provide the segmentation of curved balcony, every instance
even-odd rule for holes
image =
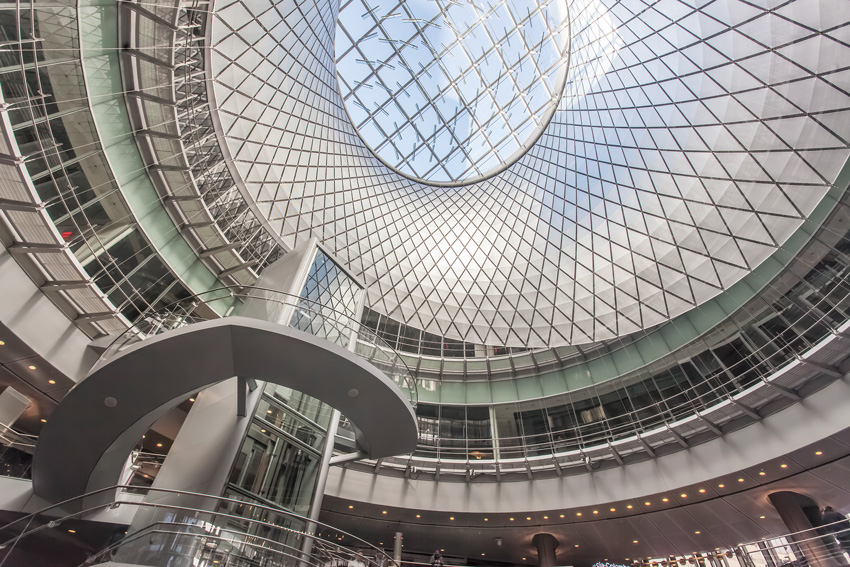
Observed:
[[[6,567],[36,564],[43,549],[62,554],[63,565],[89,565],[114,562],[155,567],[169,565],[292,565],[300,562],[305,567],[323,567],[357,561],[364,567],[384,567],[393,560],[382,550],[358,537],[320,521],[313,521],[281,508],[250,501],[165,489],[140,489],[135,486],[117,485],[39,510],[0,527],[0,561]],[[607,531],[604,548],[589,542],[579,550],[565,549],[558,557],[569,556],[571,564],[588,565],[605,557],[614,565],[631,565],[635,567],[669,567],[695,565],[702,567],[751,567],[755,565],[782,565],[800,567],[834,560],[844,565],[846,544],[850,537],[846,519],[812,528],[742,543],[731,538],[728,530],[694,539],[685,535],[661,542],[640,540],[628,527]],[[511,541],[507,536],[506,555],[531,554],[528,540]],[[116,528],[111,531],[87,529],[96,523],[81,520],[109,521]],[[82,511],[70,514],[63,511],[78,501],[90,503]],[[409,554],[425,551],[415,544]],[[404,565],[420,565],[407,559]],[[548,528],[558,533],[558,524]],[[206,506],[196,505],[201,498]]]
[[[565,379],[579,386],[563,394],[555,393],[508,404],[466,405],[420,403],[418,408],[420,443],[412,458],[383,460],[382,466],[440,474],[476,475],[481,473],[526,475],[545,470],[557,473],[566,467],[594,470],[600,466],[653,457],[657,449],[668,451],[699,443],[748,424],[789,405],[844,375],[850,308],[850,270],[847,257],[848,235],[842,220],[848,206],[843,202],[836,210],[837,222],[825,224],[825,231],[813,239],[808,248],[791,263],[779,280],[772,281],[755,297],[708,335],[637,370],[593,385],[589,372],[603,374],[617,371],[617,356],[591,361],[575,370],[587,369],[588,374]]]
[[[225,317],[236,316],[281,323],[327,340],[350,350],[380,370],[402,390],[411,406],[416,407],[418,400],[417,384],[405,362],[388,344],[370,329],[349,315],[296,295],[257,287],[240,287],[220,288],[177,301],[157,311],[145,314],[129,329],[114,339],[102,354],[95,368],[101,367],[132,346],[157,335],[195,323],[219,319],[217,312],[225,313]]]

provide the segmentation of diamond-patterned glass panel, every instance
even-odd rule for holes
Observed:
[[[794,0],[783,2],[640,0],[570,0],[570,70],[558,108],[538,142],[513,165],[489,179],[449,190],[417,183],[390,170],[365,146],[347,117],[335,77],[334,36],[338,0],[217,1],[212,33],[213,92],[227,150],[240,177],[240,191],[255,202],[285,247],[315,236],[356,276],[368,284],[367,305],[396,319],[436,334],[480,344],[546,346],[600,341],[651,327],[695,307],[728,288],[782,246],[820,202],[850,156],[850,30],[845,0]]]
[[[305,301],[300,301],[292,313],[291,326],[347,347],[351,333],[351,320],[358,321],[357,307],[362,288],[350,277],[330,258],[318,249],[314,261],[310,268],[305,285],[300,294]]]
[[[420,2],[390,0],[343,0],[336,28],[336,68],[345,107],[361,138],[377,157],[399,173],[429,183],[464,184],[492,175],[516,161],[543,131],[556,108],[565,84],[569,51],[569,29],[566,0],[439,0]]]

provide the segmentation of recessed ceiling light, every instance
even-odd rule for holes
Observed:
[[[261,429],[261,433],[266,433],[268,432],[264,429]]]
[[[647,500],[644,504],[646,505],[644,506],[649,506],[652,504],[648,501]]]
[[[76,530],[70,529],[69,528],[68,532],[74,534],[72,533],[76,533]]]
[[[482,556],[485,556],[485,553],[481,553]]]
[[[760,517],[759,515],[759,519],[765,519],[766,517],[765,515],[761,515]]]
[[[610,512],[616,512],[616,508],[612,508],[614,507],[610,508]]]
[[[525,518],[529,521],[531,520],[531,517],[529,517]]]
[[[164,445],[161,443],[157,443],[156,446],[161,448]]]
[[[633,544],[637,544],[638,542],[638,540],[633,540]]]
[[[724,488],[725,486],[725,484],[721,483],[719,484],[718,485],[719,488]]]
[[[544,515],[543,518],[544,520],[548,520],[549,518],[548,516]]]
[[[706,491],[706,489],[702,488],[700,490],[699,488],[699,493],[704,494]]]
[[[272,412],[272,411],[270,408],[268,411],[267,409],[267,414],[271,414]]]
[[[665,497],[666,498],[662,498],[662,502],[666,503],[667,501],[668,503],[669,499]]]
[[[760,476],[764,476],[767,474],[763,471],[760,471],[759,474]]]
[[[514,521],[514,519],[515,518],[511,517],[510,516],[509,521]]]
[[[560,514],[560,518],[564,518],[565,516],[564,514]]]
[[[418,514],[417,513],[416,518],[420,518],[421,516],[422,515]]]
[[[701,531],[697,530],[697,531],[693,532],[698,535],[701,534]]]
[[[634,507],[631,505],[627,505],[627,509],[631,509]]]
[[[189,398],[189,402],[194,402],[195,400],[195,398],[193,397],[191,398]]]
[[[599,513],[598,510],[593,510],[593,514],[597,514]]]
[[[383,509],[382,514],[386,515],[388,513],[386,512],[388,511],[384,510]]]
[[[524,561],[527,559],[524,557],[521,559]]]
[[[0,340],[0,346],[4,346],[6,344],[5,341]]]
[[[28,368],[28,369],[32,370],[36,370],[37,368],[37,367],[33,365],[29,365]]]
[[[783,464],[780,465],[780,468],[784,468],[783,469],[788,467],[788,465],[783,463]]]
[[[681,493],[680,496],[682,498],[687,498],[687,494],[685,493]]]
[[[348,507],[349,509],[353,509],[354,507],[353,505],[349,505]]]
[[[486,522],[487,521],[489,521],[488,518],[484,517],[486,518],[482,519]]]
[[[575,544],[574,547],[577,548],[579,547],[579,544]]]
[[[449,520],[454,521],[455,518],[453,517],[449,517]]]
[[[43,417],[40,421],[43,423],[46,423],[47,420],[44,418]]]
[[[739,478],[738,481],[739,483],[743,483],[745,479],[743,478]]]
[[[49,378],[48,383],[52,385],[56,384],[56,381],[54,379],[50,379]]]
[[[824,453],[823,452],[819,450],[820,451],[816,451],[815,454],[816,456],[820,456]]]
[[[581,512],[577,512],[576,515],[576,516],[581,517],[582,515],[582,513]]]

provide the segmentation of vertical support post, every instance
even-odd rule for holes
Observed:
[[[556,549],[558,548],[559,544],[558,540],[551,534],[547,533],[537,533],[532,540],[532,544],[536,546],[538,554],[538,567],[553,567],[557,565]]]
[[[490,430],[493,447],[493,458],[497,463],[500,459],[500,453],[499,432],[497,426],[497,417],[495,407],[491,405],[489,408],[490,426]]]
[[[834,567],[847,564],[832,548],[837,547],[829,533],[819,538],[812,521],[806,513],[804,506],[813,508],[817,510],[817,504],[809,498],[791,491],[781,491],[768,494],[768,499],[777,511],[789,531],[793,533],[789,538],[802,553],[807,563],[812,567]]]
[[[761,541],[757,544],[761,552],[767,566],[768,567],[777,567],[772,551],[767,545],[765,541]]]
[[[237,377],[237,417],[242,418],[247,417],[247,393],[248,387],[247,382],[244,377]]]
[[[229,479],[230,464],[236,460],[252,422],[253,410],[259,402],[262,390],[258,388],[245,394],[245,417],[237,417],[237,389],[246,390],[236,377],[209,387],[199,393],[177,435],[167,457],[163,463],[152,487],[187,491],[197,494],[193,496],[151,491],[145,498],[145,502],[153,504],[176,504],[212,512],[220,505],[217,497],[224,493]],[[150,525],[168,513],[168,507],[141,507],[136,513],[130,527],[131,533]]]
[[[393,552],[393,560],[396,567],[400,567],[401,565],[402,554],[403,540],[403,532],[396,532],[395,534]]]
[[[734,551],[736,557],[740,565],[747,567],[755,567],[755,564],[747,551],[741,547],[736,547]]]
[[[341,415],[335,408],[332,412],[326,434],[325,443],[323,449],[314,496],[307,517],[311,520],[318,520],[327,483],[331,459],[333,452],[338,426]],[[305,531],[306,535],[301,547],[302,555],[302,567],[309,565],[309,559],[318,525],[313,522],[308,522]]]

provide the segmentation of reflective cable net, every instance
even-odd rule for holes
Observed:
[[[569,38],[569,25],[565,0],[534,2],[526,0],[430,0],[414,2],[367,0],[348,0],[342,4],[337,24],[335,53],[338,78],[346,109],[361,138],[383,162],[404,175],[430,183],[467,183],[503,169],[523,154],[544,129],[555,110],[566,78]]]
[[[850,59],[846,7],[841,1],[729,2],[570,0],[570,64],[562,100],[539,140],[511,166],[486,180],[449,189],[421,184],[394,172],[372,154],[347,117],[336,76],[334,34],[338,0],[260,0],[216,2],[212,33],[212,87],[227,151],[240,177],[240,190],[285,247],[315,236],[368,286],[367,305],[402,322],[442,336],[480,344],[536,347],[596,342],[645,329],[692,309],[727,289],[780,248],[812,212],[836,180],[850,152],[850,82],[843,62]]]

